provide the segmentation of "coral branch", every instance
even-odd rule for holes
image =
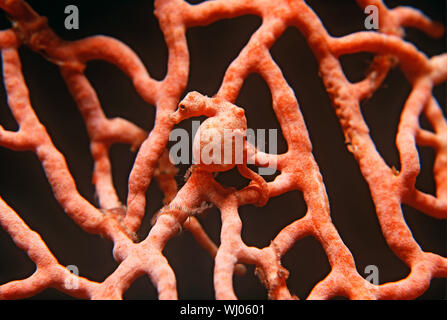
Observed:
[[[56,200],[72,220],[85,231],[106,237],[114,243],[113,255],[119,265],[104,281],[99,283],[74,275],[57,261],[39,234],[34,231],[0,198],[0,225],[36,265],[36,272],[27,278],[0,285],[0,299],[28,298],[51,286],[74,297],[96,299],[120,299],[137,278],[148,275],[156,288],[160,299],[178,299],[176,275],[163,252],[168,242],[185,227],[214,260],[214,286],[216,299],[236,299],[232,275],[246,272],[245,264],[255,265],[255,273],[267,290],[269,299],[297,299],[287,286],[289,271],[282,266],[282,259],[300,239],[310,236],[320,243],[328,259],[332,271],[310,291],[309,299],[326,299],[341,295],[353,299],[413,299],[423,294],[434,277],[447,277],[447,258],[423,251],[413,236],[403,216],[402,205],[407,204],[429,216],[439,219],[447,219],[447,121],[433,94],[433,87],[447,80],[447,54],[429,58],[414,45],[403,39],[406,27],[416,28],[437,39],[443,35],[444,27],[413,8],[401,7],[390,9],[380,0],[357,0],[360,9],[376,6],[380,17],[379,30],[356,32],[340,37],[330,35],[317,15],[303,0],[215,0],[193,5],[181,0],[155,0],[155,12],[169,52],[167,75],[161,82],[154,80],[136,53],[121,41],[105,36],[93,36],[71,42],[60,39],[46,21],[23,0],[0,0],[0,6],[8,15],[12,23],[12,29],[0,31],[0,46],[3,62],[3,76],[10,109],[20,129],[15,132],[0,127],[0,146],[13,150],[34,152],[41,164]],[[271,48],[288,27],[295,27],[303,36],[317,61],[321,78],[339,120],[348,151],[352,153],[369,188],[384,239],[390,248],[411,270],[407,277],[392,283],[372,284],[357,272],[354,258],[331,220],[329,200],[321,172],[313,153],[311,139],[295,93],[270,53]],[[50,62],[57,65],[85,123],[94,164],[93,181],[99,201],[99,209],[80,195],[64,156],[55,146],[32,106],[22,70],[18,48],[23,45],[39,53]],[[188,83],[190,62],[186,31],[193,26],[205,26],[217,21],[247,14],[262,17],[262,23],[227,69],[219,89],[212,98],[193,91],[180,100]],[[388,106],[402,109],[396,139],[400,162],[400,172],[388,166],[376,148],[360,108],[360,103],[374,95],[393,67],[399,67],[413,88],[403,106]],[[155,125],[150,132],[123,118],[107,118],[96,93],[85,73],[86,64],[92,60],[103,60],[118,67],[132,82],[134,88],[147,104],[156,107]],[[287,151],[281,154],[264,153],[247,141],[247,110],[235,104],[246,78],[255,72],[264,79],[271,93],[273,110],[287,144]],[[272,198],[294,190],[302,192],[307,209],[305,216],[289,223],[278,232],[268,246],[261,248],[246,245],[242,239],[242,223],[238,208],[244,205],[264,206]],[[195,163],[189,169],[185,184],[179,189],[175,178],[179,171],[171,162],[167,148],[170,132],[182,120],[202,115],[207,117],[198,130],[200,139],[193,144]],[[114,186],[109,149],[115,143],[127,143],[137,155],[129,176],[127,198],[120,200]],[[433,172],[436,188],[436,197],[416,189],[416,180],[421,170],[417,145],[434,148],[435,154]],[[360,52],[373,53],[374,57],[363,80],[355,83],[348,81],[340,62],[340,57]],[[152,218],[152,225],[147,237],[138,242],[136,237],[146,213],[147,191],[154,177],[163,194],[163,206]],[[199,222],[200,214],[211,205],[219,210],[221,218],[220,243],[214,244]],[[220,145],[229,144],[233,154],[229,162],[207,163],[202,161],[202,152],[215,137]],[[215,179],[215,174],[236,168],[241,176],[250,179],[249,185],[239,189],[224,186]],[[257,166],[275,168],[279,174],[269,182],[246,165],[253,163]],[[243,162],[237,162],[236,138],[242,138]],[[420,119],[424,114],[434,131],[421,128]],[[230,140],[219,135],[229,129],[235,134]],[[225,155],[221,152],[213,156],[222,160]],[[66,285],[67,281],[78,283],[74,287]]]

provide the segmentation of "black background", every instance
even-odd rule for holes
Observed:
[[[363,275],[366,265],[378,265],[380,283],[401,280],[411,271],[389,250],[381,233],[367,185],[360,174],[357,163],[345,147],[343,135],[318,73],[317,63],[301,34],[295,28],[289,28],[270,50],[295,92],[310,134],[315,156],[323,176],[330,202],[332,220],[343,240],[354,256],[359,273]],[[32,152],[15,152],[0,147],[0,194],[9,205],[14,208],[31,228],[37,230],[62,265],[78,265],[82,276],[102,282],[118,265],[112,258],[112,243],[98,236],[85,233],[67,217],[54,198],[38,160]],[[166,72],[167,49],[153,11],[153,2],[144,0],[96,1],[28,1],[38,13],[49,18],[49,25],[64,39],[73,40],[96,34],[110,35],[128,44],[140,57],[153,77],[162,80]],[[20,50],[25,78],[29,87],[32,104],[41,121],[47,128],[56,146],[65,156],[81,195],[96,205],[91,178],[93,163],[89,153],[89,142],[82,119],[56,67],[23,46]],[[210,96],[217,92],[226,69],[262,22],[257,16],[244,16],[235,19],[219,21],[209,26],[188,29],[187,36],[191,59],[190,76],[186,92],[196,90]],[[399,168],[399,159],[394,142],[401,109],[411,87],[399,70],[393,69],[381,89],[370,99],[362,103],[363,113],[378,150],[389,165]],[[102,61],[88,63],[86,73],[96,89],[107,117],[123,116],[149,131],[153,125],[155,110],[138,96],[127,77],[115,67]],[[214,299],[212,274],[214,262],[187,231],[168,242],[165,253],[176,274],[180,299]],[[243,224],[243,240],[249,245],[265,247],[283,227],[306,214],[306,206],[300,193],[295,191],[270,200],[264,208],[240,207]],[[283,265],[291,272],[288,282],[291,292],[302,298],[307,297],[313,287],[329,273],[330,267],[323,249],[315,239],[309,237],[298,242],[283,258]],[[271,107],[271,94],[260,75],[248,76],[236,103],[245,108],[249,127],[256,129],[280,128]],[[339,36],[362,30],[365,16],[353,0],[312,0],[307,2],[317,13],[330,33]],[[420,246],[426,250],[447,256],[446,222],[428,217],[404,205],[405,218]],[[0,284],[30,276],[36,268],[23,251],[16,248],[6,232],[0,229]],[[115,145],[111,151],[115,184],[121,199],[125,204],[128,176],[135,156],[126,145]],[[240,299],[266,299],[266,291],[253,274],[253,267],[249,266],[246,276],[234,278],[235,291]],[[354,82],[363,79],[372,55],[363,53],[341,57],[341,61],[349,79]],[[429,56],[445,52],[445,39],[432,40],[417,30],[408,29],[406,37]],[[445,22],[445,1],[397,1],[385,1],[391,7],[401,4],[417,7],[435,20]],[[435,190],[431,172],[434,152],[428,148],[420,148],[422,170],[416,185],[422,190],[431,193]],[[148,191],[148,208],[139,236],[143,239],[150,229],[150,218],[162,205],[162,194],[153,182]],[[140,277],[123,296],[128,299],[157,299],[156,290],[147,277]],[[210,208],[201,219],[211,237],[218,243],[220,223],[218,210]],[[64,7],[69,4],[77,5],[80,12],[80,30],[64,29]],[[10,130],[16,130],[17,126],[7,106],[4,89],[0,88],[0,124]],[[433,279],[429,289],[420,299],[444,299],[446,295],[446,279]],[[240,187],[247,183],[235,172],[220,174],[218,180],[225,184]],[[55,290],[48,289],[34,297],[40,299],[71,298]],[[445,106],[445,87],[439,85],[434,91],[441,105]],[[181,166],[178,181],[181,186],[186,166]],[[5,17],[1,15],[1,28],[10,26]],[[285,143],[281,139],[278,151],[285,152]],[[179,126],[190,130],[190,120]]]

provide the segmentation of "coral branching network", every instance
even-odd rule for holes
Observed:
[[[386,299],[445,298],[446,257],[447,179],[447,124],[444,113],[447,60],[444,37],[445,3],[441,1],[417,1],[418,9],[402,5],[404,1],[213,0],[194,3],[181,0],[131,1],[56,1],[0,0],[3,16],[0,43],[4,87],[0,131],[1,178],[0,219],[1,230],[0,299],[72,297],[86,299],[156,298],[161,299],[195,298],[318,299]],[[173,160],[173,133],[200,118],[196,138],[188,146],[194,161],[178,163]],[[210,163],[200,158],[216,136],[220,144],[229,147],[232,157],[215,151]],[[249,138],[249,128],[269,129],[269,149]],[[229,138],[221,135],[228,129],[234,134]]]

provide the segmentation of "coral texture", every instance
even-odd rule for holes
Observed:
[[[301,239],[310,235],[320,243],[328,259],[332,271],[310,291],[309,299],[328,299],[339,295],[354,299],[412,299],[424,294],[433,278],[447,277],[447,259],[437,254],[423,251],[414,238],[404,219],[401,205],[408,205],[434,218],[447,218],[447,122],[432,92],[433,87],[447,80],[447,53],[429,58],[410,43],[402,39],[404,26],[416,28],[433,37],[442,37],[444,30],[440,24],[433,22],[419,11],[408,7],[387,8],[381,0],[356,0],[362,10],[371,4],[379,8],[380,30],[357,32],[341,37],[331,36],[313,10],[303,0],[215,0],[193,5],[181,0],[155,0],[155,10],[169,53],[167,76],[161,82],[153,79],[136,53],[123,43],[108,36],[94,36],[75,41],[65,41],[56,35],[41,16],[22,0],[0,0],[0,6],[8,15],[13,24],[11,28],[0,32],[0,45],[3,62],[3,76],[10,109],[19,126],[18,132],[0,128],[0,145],[11,150],[34,152],[40,161],[56,200],[71,219],[86,232],[99,235],[113,241],[113,255],[119,265],[103,282],[96,282],[73,274],[57,260],[38,233],[32,230],[8,204],[0,198],[0,224],[19,248],[25,251],[36,266],[36,271],[28,278],[0,285],[0,299],[13,299],[30,297],[51,286],[73,297],[89,299],[120,299],[137,278],[147,274],[156,288],[160,299],[178,299],[176,276],[163,252],[168,241],[184,228],[214,257],[214,289],[216,299],[236,299],[232,276],[246,272],[246,265],[256,265],[255,273],[266,288],[270,299],[295,299],[286,284],[290,271],[282,266],[281,259]],[[319,72],[343,131],[348,152],[352,153],[369,188],[383,236],[391,250],[411,271],[407,278],[377,285],[366,280],[357,270],[353,255],[343,241],[331,219],[329,202],[322,175],[312,152],[311,140],[296,97],[270,53],[270,49],[289,26],[297,28],[306,40],[319,65]],[[280,172],[273,181],[267,182],[244,164],[237,166],[241,175],[252,181],[243,189],[229,188],[216,181],[214,173],[234,168],[234,163],[227,166],[193,166],[181,189],[174,178],[178,170],[169,160],[167,149],[169,135],[175,124],[189,117],[204,115],[208,117],[199,130],[207,135],[207,129],[237,128],[243,136],[247,127],[244,110],[235,104],[245,80],[250,73],[258,73],[266,82],[271,92],[273,109],[287,145],[287,152],[280,154],[270,154],[258,150],[247,142],[243,144],[248,156],[257,166],[272,166]],[[18,48],[25,45],[59,67],[63,78],[84,119],[94,163],[93,182],[99,202],[98,208],[85,199],[79,192],[62,153],[56,148],[47,130],[34,111],[22,71]],[[219,90],[211,99],[195,91],[182,99],[188,80],[190,61],[186,35],[186,29],[248,14],[262,16],[262,24],[227,69]],[[391,68],[400,68],[413,88],[402,109],[396,140],[400,161],[400,171],[388,166],[376,149],[359,104],[378,90]],[[156,107],[155,125],[149,133],[126,119],[106,117],[93,87],[85,74],[86,64],[92,60],[103,60],[118,67],[131,79],[134,87],[144,101]],[[269,199],[294,190],[301,191],[307,207],[307,214],[284,227],[264,249],[246,245],[241,236],[242,222],[237,209],[246,205],[264,206]],[[130,144],[137,153],[128,181],[127,203],[122,205],[114,187],[109,150],[116,143]],[[417,146],[429,146],[436,152],[433,170],[436,187],[436,197],[423,192],[414,187],[421,168]],[[346,79],[339,56],[368,51],[376,55],[363,81],[353,83]],[[138,241],[136,236],[146,212],[147,190],[154,177],[163,192],[165,204],[152,219],[152,227],[145,239]],[[209,203],[218,208],[221,216],[220,244],[216,245],[205,232],[197,218]],[[418,122],[423,114],[433,127],[433,132],[422,128]]]

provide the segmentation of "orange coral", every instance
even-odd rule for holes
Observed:
[[[401,39],[403,27],[415,27],[434,37],[442,36],[443,27],[431,21],[415,9],[400,7],[389,9],[380,0],[357,0],[361,9],[373,4],[379,9],[380,31],[358,32],[342,37],[333,37],[326,30],[318,17],[303,0],[276,0],[217,0],[191,5],[181,0],[155,0],[155,11],[169,51],[168,72],[162,82],[152,79],[135,53],[123,43],[105,36],[95,36],[72,42],[62,40],[49,28],[46,21],[21,0],[0,0],[0,6],[11,18],[14,27],[0,33],[4,80],[10,108],[20,127],[17,132],[0,129],[0,145],[8,149],[33,151],[41,162],[55,197],[67,214],[85,231],[104,236],[114,242],[113,253],[119,267],[101,283],[75,276],[60,264],[37,233],[31,230],[4,201],[0,201],[0,223],[20,249],[24,249],[37,267],[36,272],[27,279],[9,282],[0,286],[0,299],[25,298],[51,286],[74,297],[100,299],[120,299],[132,283],[143,274],[149,275],[161,299],[177,299],[176,277],[163,252],[166,244],[184,225],[215,259],[214,284],[216,299],[234,299],[233,272],[244,273],[244,264],[253,264],[271,299],[293,299],[286,282],[289,272],[281,264],[281,259],[294,244],[305,236],[312,236],[319,241],[329,260],[331,272],[312,289],[308,299],[325,299],[341,295],[354,299],[409,299],[418,297],[427,289],[433,277],[447,277],[447,259],[421,249],[413,237],[403,217],[401,206],[406,203],[432,217],[447,218],[447,123],[432,93],[433,86],[447,79],[447,55],[428,58],[413,45]],[[189,69],[189,56],[185,32],[189,28],[245,14],[262,16],[262,24],[226,71],[221,87],[213,99],[223,101],[222,108],[233,106],[246,77],[254,72],[263,76],[272,94],[273,108],[288,146],[287,152],[277,155],[261,152],[248,144],[249,153],[257,165],[274,164],[280,175],[265,185],[259,180],[240,190],[225,187],[216,181],[211,170],[194,170],[179,191],[174,179],[176,172],[165,151],[171,129],[178,120],[173,114],[187,85]],[[369,187],[383,235],[389,247],[411,270],[408,277],[399,281],[377,285],[368,282],[357,271],[353,256],[342,240],[331,220],[328,198],[320,171],[312,153],[311,141],[295,95],[269,51],[288,26],[296,27],[304,36],[318,62],[320,74],[340,122],[349,151],[353,154]],[[23,76],[17,48],[26,45],[57,65],[84,119],[91,143],[90,147],[94,162],[93,180],[99,200],[100,208],[94,206],[79,194],[63,156],[54,145],[47,131],[34,112]],[[403,108],[396,139],[401,162],[400,173],[388,166],[376,150],[360,108],[360,102],[374,94],[393,65],[398,65],[413,87]],[[149,134],[129,121],[119,118],[109,119],[104,115],[95,91],[84,73],[86,63],[94,59],[104,60],[119,67],[131,80],[139,95],[157,108],[155,125]],[[283,228],[265,249],[247,246],[241,238],[242,223],[237,208],[249,204],[264,205],[262,194],[272,198],[293,190],[301,190],[308,209],[306,215]],[[129,178],[127,208],[121,205],[113,185],[109,149],[115,143],[131,144],[138,152]],[[139,242],[133,241],[145,215],[146,193],[153,176],[165,194],[165,205],[153,219],[153,226],[145,239]],[[434,171],[437,193],[435,197],[417,190],[415,184],[420,168],[417,145],[431,146],[436,152]],[[376,56],[364,81],[353,83],[347,80],[339,61],[340,55],[371,51]],[[207,201],[220,209],[222,222],[220,243],[218,247],[211,241],[193,215],[201,211]],[[232,123],[245,122],[244,113],[226,112],[225,120]],[[420,127],[419,116],[425,114],[435,131],[430,132]],[[77,280],[80,286],[66,287],[67,279]],[[241,174],[251,175],[242,169]]]

